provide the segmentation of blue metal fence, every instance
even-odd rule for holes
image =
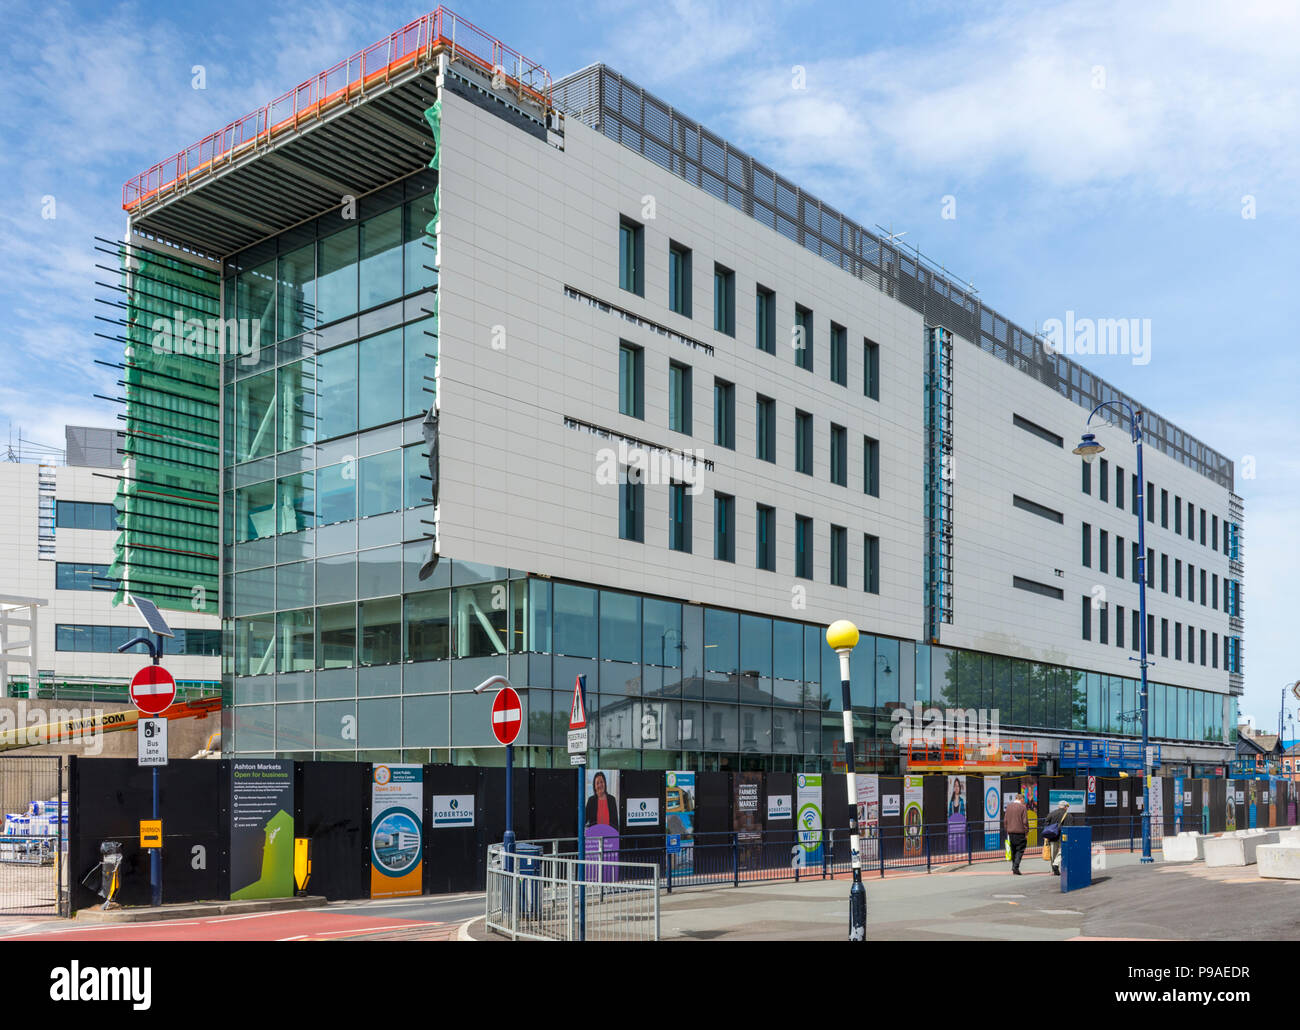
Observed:
[[[851,873],[850,834],[848,828],[829,828],[819,831],[774,830],[747,832],[696,833],[693,838],[681,838],[679,849],[673,852],[674,840],[664,834],[625,834],[607,855],[609,861],[654,863],[668,891],[678,887],[824,879]],[[915,827],[893,826],[880,828],[877,838],[861,840],[863,874],[883,877],[887,871],[925,870],[983,861],[1004,860],[1004,834],[1000,827],[995,835],[986,836],[982,822],[971,821],[962,832],[942,822]],[[1141,819],[1135,816],[1105,819],[1071,816],[1070,824],[1090,826],[1094,843],[1135,852],[1141,846]],[[576,855],[576,840],[572,837],[539,842],[547,853],[563,857]],[[588,853],[588,880],[599,882],[600,849]],[[1030,858],[1043,843],[1039,832],[1028,854]]]

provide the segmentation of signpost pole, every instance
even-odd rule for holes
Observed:
[[[155,908],[162,905],[161,847],[151,849],[150,860],[151,903]],[[160,817],[159,792],[159,767],[155,765],[152,769],[152,819],[158,821]],[[152,651],[152,661],[155,666],[160,664],[160,659],[163,647],[163,637],[155,634],[156,644]]]
[[[505,816],[506,826],[504,836],[505,859],[507,872],[513,872],[513,858],[516,838],[513,826],[513,781],[514,745],[509,743],[506,747],[506,785]]]
[[[586,901],[585,884],[586,874],[585,851],[585,764],[578,766],[578,853],[580,878],[579,897],[579,941],[585,941],[586,917]],[[585,698],[586,688],[586,675],[578,675],[576,688],[582,705],[582,710],[585,718],[586,704]]]

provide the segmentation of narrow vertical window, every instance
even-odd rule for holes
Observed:
[[[735,337],[735,277],[733,271],[715,263],[714,272],[714,330]]]
[[[756,348],[771,354],[775,354],[776,345],[775,318],[775,292],[758,285],[756,292],[755,324],[756,328]]]
[[[832,425],[830,437],[830,481],[836,485],[847,486],[847,430],[841,426]]]
[[[863,455],[864,493],[870,496],[879,497],[879,442],[874,438],[863,436]]]
[[[879,595],[879,537],[864,533],[864,591],[870,593]]]
[[[644,485],[638,471],[625,466],[620,469],[619,478],[620,524],[620,539],[639,542],[644,541]]]
[[[715,559],[735,563],[734,505],[734,497],[725,494],[715,493],[714,519]]]
[[[1091,525],[1087,523],[1082,523],[1082,563],[1085,568],[1091,568],[1091,539],[1092,529]]]
[[[831,322],[830,337],[830,377],[833,383],[844,386],[848,386],[848,376],[847,363],[848,359],[847,346],[847,328]]]
[[[795,418],[795,471],[809,475],[813,475],[813,435],[812,414],[797,411]]]
[[[735,385],[715,377],[714,389],[715,445],[728,449],[735,450]]]
[[[809,517],[796,515],[795,524],[795,574],[797,578],[813,579],[813,520]]]
[[[643,268],[644,242],[643,227],[627,219],[621,219],[620,225],[619,268],[619,283],[620,288],[644,297],[644,279]]]
[[[830,572],[832,586],[847,587],[847,528],[832,525],[831,532]]]
[[[669,376],[669,429],[688,435],[692,434],[692,416],[691,409],[692,379],[690,367],[670,361]]]
[[[775,571],[775,509],[760,504],[756,506],[756,567],[761,570]]]
[[[879,400],[879,348],[877,344],[869,340],[864,339],[864,395],[874,400]]]
[[[792,343],[795,353],[795,362],[797,366],[810,372],[814,370],[813,351],[814,344],[813,333],[813,312],[809,309],[796,305],[795,312],[795,323],[792,335]]]
[[[756,402],[756,455],[758,459],[774,463],[776,459],[775,436],[775,400],[759,395]]]
[[[672,242],[669,249],[669,306],[671,310],[686,317],[691,317],[691,250]]]
[[[674,483],[670,485],[669,498],[670,536],[669,545],[672,550],[689,553],[691,549],[691,507],[692,497],[685,484]]]
[[[1082,595],[1082,625],[1081,636],[1084,641],[1091,641],[1091,597],[1088,595]]]
[[[640,419],[644,419],[644,353],[642,349],[622,342],[619,354],[619,413]]]

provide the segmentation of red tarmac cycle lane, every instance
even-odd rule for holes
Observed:
[[[393,936],[410,939],[414,936],[425,939],[452,939],[458,925],[389,918],[378,913],[374,916],[334,914],[318,909],[235,916],[219,916],[201,919],[61,928],[40,933],[5,936],[0,941],[98,941],[237,941],[336,940],[360,937],[382,938]]]

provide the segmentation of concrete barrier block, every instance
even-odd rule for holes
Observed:
[[[1181,833],[1176,836],[1162,838],[1162,853],[1164,862],[1190,862],[1205,859],[1204,845],[1207,837],[1191,831]]]
[[[1264,831],[1241,837],[1229,837],[1205,840],[1204,845],[1204,856],[1207,867],[1241,866],[1256,864],[1258,848],[1265,845],[1276,845],[1278,841],[1278,834],[1274,832]]]
[[[1259,847],[1257,851],[1258,875],[1263,878],[1276,878],[1300,880],[1300,846],[1278,843]]]

